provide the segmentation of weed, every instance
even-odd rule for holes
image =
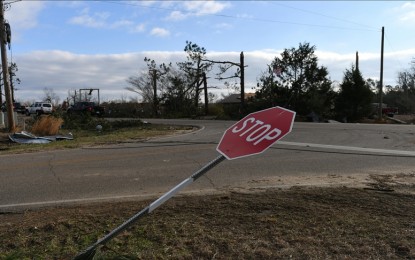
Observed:
[[[46,136],[49,135],[56,135],[59,131],[64,120],[58,117],[50,116],[40,116],[34,123],[31,129],[31,132],[36,135]]]

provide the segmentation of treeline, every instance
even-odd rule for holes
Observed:
[[[151,58],[145,57],[146,67],[127,79],[128,90],[137,93],[141,100],[129,102],[106,102],[106,106],[110,116],[119,117],[168,117],[172,118],[185,117],[211,116],[238,119],[249,113],[274,106],[280,106],[296,111],[297,115],[319,121],[334,119],[344,122],[355,122],[366,117],[375,117],[379,114],[372,104],[379,103],[379,82],[369,78],[365,79],[356,63],[345,69],[342,81],[338,83],[333,82],[330,78],[326,67],[319,65],[318,58],[315,53],[316,47],[306,42],[300,43],[298,47],[286,49],[269,64],[265,65],[265,70],[258,77],[254,95],[244,95],[244,85],[245,65],[242,52],[239,61],[213,60],[208,59],[206,49],[187,40],[184,50],[186,54],[186,60],[175,64],[158,63]],[[397,85],[382,88],[383,103],[398,109],[399,113],[406,114],[415,113],[415,58],[409,68],[398,73]],[[232,103],[220,102],[214,103],[218,98],[208,89],[226,87],[239,95]],[[55,100],[59,104],[59,99],[51,89],[45,89],[45,100]],[[16,76],[17,67],[14,63],[10,70],[14,84],[19,84],[20,80]],[[212,77],[224,83],[219,87],[208,83]]]
[[[223,85],[241,91],[240,87],[244,81],[244,62],[226,61],[211,61],[206,56],[206,49],[188,41],[184,49],[187,54],[187,60],[176,64],[160,64],[149,58],[145,58],[147,67],[139,73],[126,79],[129,85],[127,89],[140,95],[146,110],[140,108],[138,113],[144,113],[148,116],[185,117],[217,113],[230,117],[241,117],[251,112],[274,106],[280,106],[294,110],[301,116],[312,116],[315,120],[334,119],[346,122],[354,122],[366,117],[375,116],[372,103],[378,103],[379,97],[379,82],[372,79],[365,79],[357,64],[345,69],[342,82],[336,85],[331,81],[327,68],[319,65],[318,58],[315,54],[316,48],[308,43],[300,43],[297,48],[286,49],[268,65],[258,80],[254,95],[237,104],[223,104],[224,108],[208,106],[215,97],[211,94],[207,94],[209,86],[208,81],[210,73],[216,68],[214,77],[223,81]],[[398,107],[401,113],[413,113],[415,109],[415,65],[406,71],[399,73],[398,85],[394,87],[386,86],[382,96],[385,104]],[[237,80],[232,83],[231,79]]]

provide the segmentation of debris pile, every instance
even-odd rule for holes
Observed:
[[[9,138],[12,142],[24,144],[38,144],[49,143],[54,141],[65,140],[73,140],[73,136],[71,132],[67,135],[63,135],[43,136],[39,137],[25,131],[21,131],[21,132],[14,133],[10,135],[9,134]]]

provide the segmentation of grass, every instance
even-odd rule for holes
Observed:
[[[64,140],[53,142],[46,144],[19,144],[10,142],[8,138],[8,133],[4,132],[0,133],[0,154],[18,153],[62,149],[67,149],[108,144],[113,144],[125,142],[134,142],[146,140],[153,137],[165,135],[170,135],[179,132],[191,131],[194,127],[182,126],[172,126],[145,124],[139,120],[122,120],[108,121],[104,119],[89,118],[76,118],[71,120],[67,118],[65,120],[51,116],[44,116],[39,118],[31,124],[28,124],[28,131],[38,136],[56,135],[57,134],[66,135],[70,133],[74,136],[74,140]],[[102,131],[96,131],[96,125],[102,125]]]
[[[219,195],[201,196],[181,196],[169,201],[161,208],[137,222],[98,250],[96,259],[285,259],[289,258],[300,259],[413,259],[415,255],[415,211],[414,196],[397,193],[384,193],[351,188],[294,188],[286,190],[270,190],[266,192],[248,193],[237,193],[231,192]],[[73,207],[60,207],[5,214],[0,215],[0,259],[70,259],[147,205],[151,201],[125,202],[93,204]]]

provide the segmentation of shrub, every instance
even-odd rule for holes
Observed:
[[[31,130],[32,133],[38,135],[56,135],[61,127],[62,123],[63,123],[63,119],[51,116],[40,116],[34,123]]]

